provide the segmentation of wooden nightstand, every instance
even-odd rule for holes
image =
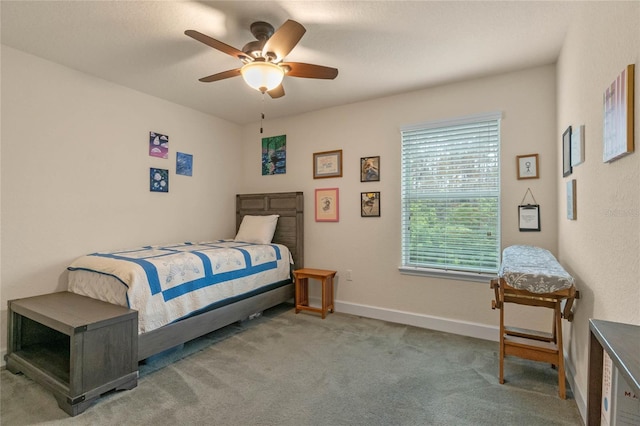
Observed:
[[[101,395],[110,390],[132,389],[137,386],[138,370],[137,358],[138,352],[138,320],[137,311],[67,292],[49,294],[8,301],[8,344],[5,367],[14,374],[20,372],[52,391],[60,407],[72,416],[82,413]]]
[[[294,271],[296,296],[295,297],[295,313],[297,314],[302,310],[306,310],[321,313],[323,320],[329,311],[334,312],[333,280],[337,272],[330,270],[305,268]],[[318,308],[309,306],[308,282],[309,278],[321,281],[322,289],[322,307]]]

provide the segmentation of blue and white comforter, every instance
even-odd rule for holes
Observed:
[[[91,297],[113,302],[113,293],[122,292],[126,298],[126,304],[131,308],[139,311],[139,333],[147,332],[182,318],[209,305],[256,290],[263,286],[289,279],[292,260],[290,253],[286,246],[275,244],[260,245],[226,240],[220,240],[212,242],[186,243],[146,247],[90,254],[77,259],[69,267],[69,291]],[[109,284],[109,277],[114,277],[119,284]]]
[[[498,275],[502,278],[512,287],[521,290],[525,290],[536,294],[551,293],[570,288],[574,285],[574,279],[558,262],[551,252],[543,248],[523,245],[515,245],[503,249],[502,262]]]

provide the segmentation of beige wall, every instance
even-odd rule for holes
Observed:
[[[574,168],[572,176],[558,180],[557,191],[559,208],[557,213],[560,261],[575,276],[582,297],[578,304],[570,336],[569,357],[574,368],[576,399],[583,403],[587,395],[587,374],[589,329],[588,320],[594,318],[640,325],[640,155],[637,151],[640,141],[640,2],[606,2],[594,3],[573,18],[558,64],[558,124],[555,134],[560,135],[567,126],[585,125],[585,162]],[[636,152],[609,164],[602,162],[603,106],[603,91],[628,64],[635,64],[635,138]],[[565,211],[565,182],[574,178],[577,183],[577,221],[567,221]],[[562,155],[558,145],[557,156]]]
[[[239,162],[240,151],[235,143],[240,137],[240,127],[227,122],[66,68],[2,45],[2,160],[1,257],[2,350],[6,349],[6,300],[66,289],[65,267],[76,257],[89,252],[173,241],[200,240],[234,234],[236,184],[225,177],[238,174],[233,165]],[[148,156],[149,131],[161,132],[170,136],[170,156],[168,160]],[[170,169],[170,193],[149,193],[149,170],[150,166]],[[175,175],[176,150],[194,155],[193,177]]]
[[[544,247],[555,253],[557,248],[557,162],[555,67],[552,65],[370,101],[264,123],[265,136],[287,134],[287,174],[277,176],[261,176],[259,126],[251,125],[244,128],[244,178],[242,189],[248,191],[300,190],[305,192],[305,262],[307,266],[338,270],[336,295],[338,308],[344,311],[496,339],[498,314],[490,308],[492,294],[487,282],[469,282],[401,275],[398,270],[400,263],[400,130],[401,125],[502,110],[502,245],[532,244]],[[340,223],[318,223],[314,221],[314,189],[338,186],[340,193]],[[335,149],[343,149],[343,178],[314,179],[312,175],[312,153]],[[542,232],[518,232],[517,208],[529,186],[541,206]],[[516,155],[538,153],[540,157],[540,180],[516,180]],[[381,218],[360,218],[359,192],[381,191]],[[381,182],[361,183],[359,177],[360,157],[380,155]],[[546,327],[548,315],[534,311],[528,320]],[[346,281],[345,270],[352,270],[353,281]]]

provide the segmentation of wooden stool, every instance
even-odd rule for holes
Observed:
[[[572,322],[573,316],[571,310],[574,300],[580,297],[579,292],[573,287],[551,293],[538,294],[516,289],[508,285],[502,277],[491,281],[490,287],[495,291],[495,299],[492,303],[492,309],[500,309],[500,343],[499,366],[499,383],[504,384],[504,362],[505,356],[510,355],[535,361],[546,362],[551,364],[558,369],[559,398],[566,399],[564,358],[562,335],[562,317]],[[511,303],[549,308],[553,310],[553,322],[551,334],[535,330],[522,329],[506,326],[504,315],[505,303]],[[561,305],[565,300],[565,306],[563,311]]]
[[[322,319],[324,319],[328,311],[334,312],[333,279],[337,272],[336,271],[316,269],[306,268],[293,271],[295,282],[295,312],[296,314],[303,310],[318,312],[322,314]],[[308,282],[309,278],[320,280],[322,285],[322,307],[318,308],[309,306],[309,301]]]

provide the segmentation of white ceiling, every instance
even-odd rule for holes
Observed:
[[[555,62],[559,54],[571,15],[589,3],[560,1],[225,1],[13,1],[1,0],[1,40],[3,44],[109,81],[240,124],[258,121],[263,108],[268,119],[291,115],[429,87],[436,85]],[[308,31],[286,59],[339,68],[336,80],[318,80],[284,77],[285,96],[275,100],[256,91],[247,87],[240,77],[212,83],[200,83],[198,78],[241,66],[238,60],[202,44],[184,35],[185,30],[194,29],[240,49],[253,38],[248,25],[262,19],[277,28],[287,19],[297,20]]]

